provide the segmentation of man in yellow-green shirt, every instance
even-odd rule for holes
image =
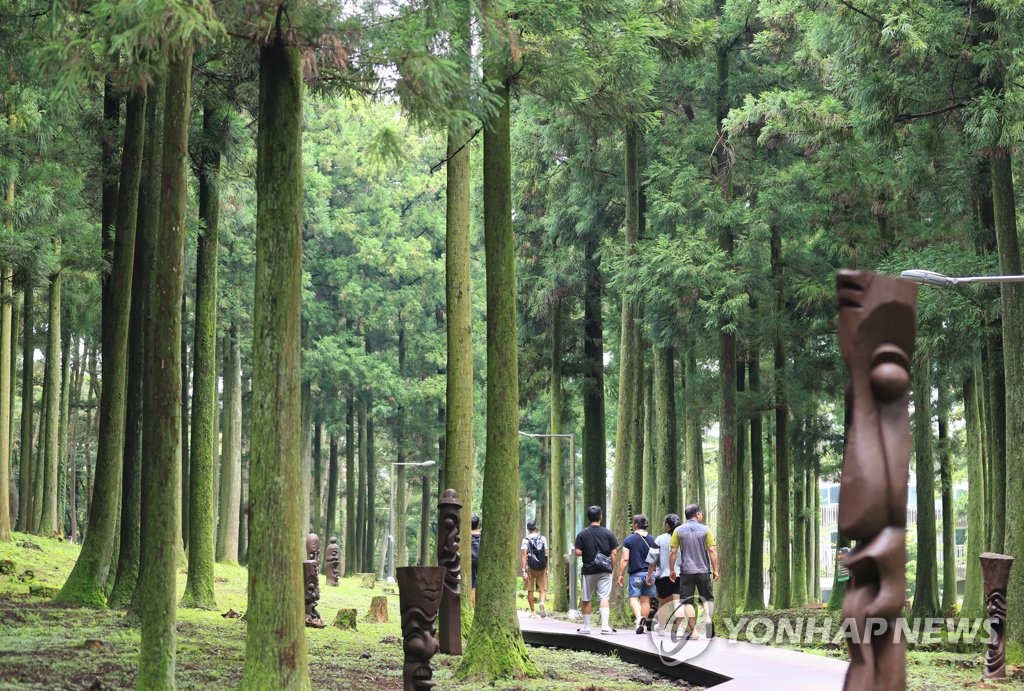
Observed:
[[[670,554],[669,563],[675,563],[677,554],[681,557],[680,579],[680,602],[684,605],[688,627],[686,638],[697,639],[694,600],[694,590],[698,595],[705,614],[707,635],[710,639],[714,634],[712,619],[713,599],[712,582],[718,580],[719,574],[717,548],[711,531],[703,522],[703,512],[697,504],[691,504],[684,510],[686,521],[673,532],[670,541]],[[669,578],[674,580],[676,576],[674,571],[670,571]]]

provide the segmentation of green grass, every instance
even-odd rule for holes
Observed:
[[[12,543],[0,543],[0,565],[6,560],[14,564],[14,574],[0,574],[0,689],[88,688],[98,683],[101,688],[133,688],[140,638],[138,630],[121,611],[72,608],[52,604],[46,599],[28,594],[32,584],[59,588],[72,568],[79,546],[45,538],[16,533]],[[310,676],[315,689],[359,688],[368,689],[400,689],[402,685],[402,650],[397,588],[383,583],[371,590],[361,587],[359,580],[350,577],[334,589],[322,584],[318,610],[330,626],[339,608],[356,608],[361,618],[356,631],[307,629]],[[246,605],[246,569],[238,566],[217,564],[214,572],[218,611],[178,609],[177,683],[181,688],[225,689],[238,687],[244,666],[245,621],[220,616],[229,610],[244,613]],[[642,668],[621,662],[616,657],[532,647],[528,651],[543,672],[538,680],[498,680],[489,688],[535,690],[620,689],[650,682],[653,689],[687,688],[683,683],[658,677]],[[480,684],[458,684],[453,678],[459,659],[439,654],[432,660],[439,689],[477,689]],[[387,595],[389,622],[382,624],[363,621],[373,595]],[[184,590],[186,572],[178,569],[178,598]],[[41,551],[18,545],[26,541],[42,547]]]

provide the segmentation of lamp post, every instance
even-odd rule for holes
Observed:
[[[575,433],[544,434],[519,431],[519,435],[530,438],[569,438],[570,467],[569,471],[571,516],[568,527],[566,544],[570,558],[570,576],[569,580],[570,592],[569,610],[566,617],[571,620],[577,619],[579,614],[576,608],[576,591],[577,587],[576,570],[576,559],[573,535],[576,525],[576,509],[575,486],[576,482],[575,459]]]
[[[961,284],[976,283],[1001,283],[1024,282],[1024,275],[973,276],[963,277],[953,277],[933,271],[921,269],[910,269],[901,272],[900,278],[921,284],[942,287],[948,287]]]
[[[394,542],[395,510],[395,466],[416,466],[423,467],[435,465],[436,461],[431,460],[422,462],[394,462],[390,464],[390,497],[387,572],[387,583],[395,583],[395,546]]]

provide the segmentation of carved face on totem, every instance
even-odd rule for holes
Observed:
[[[850,416],[840,489],[839,528],[850,539],[871,539],[887,526],[905,526],[910,449],[908,402],[910,386],[910,362],[914,347],[916,308],[916,285],[903,280],[857,271],[841,271],[838,279],[840,349],[850,371],[850,383],[847,393]]]
[[[307,534],[306,543],[307,560],[319,561],[320,545],[320,539],[318,535],[314,533]]]

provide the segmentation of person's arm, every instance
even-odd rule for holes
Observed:
[[[580,541],[579,536],[577,536],[574,545],[575,556],[582,556],[583,554]]]
[[[675,582],[676,578],[676,572],[675,565],[677,557],[678,548],[673,546],[670,550],[669,562],[669,575],[670,581]]]
[[[646,580],[647,585],[651,585],[653,582],[653,577],[658,565],[660,554],[660,545],[657,543],[649,549],[646,561],[648,565]]]
[[[717,546],[712,546],[708,550],[712,568],[712,580],[717,581],[719,577],[719,567],[717,550]]]
[[[522,571],[525,577],[527,570],[527,548],[521,548],[521,563]]]
[[[619,567],[618,584],[621,586],[624,580],[624,574],[628,564],[629,552],[628,548],[623,547],[621,559],[619,563]],[[613,548],[612,553],[613,564],[615,551]]]

